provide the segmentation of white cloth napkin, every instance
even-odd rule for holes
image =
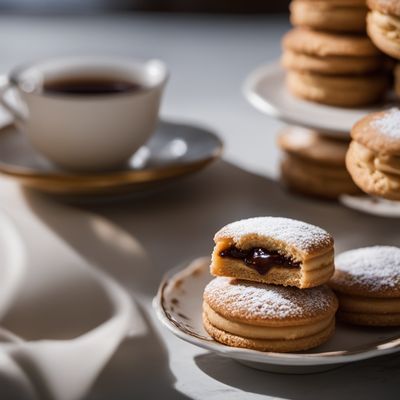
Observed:
[[[40,399],[73,400],[82,398],[88,390],[99,373],[124,338],[132,333],[133,317],[138,315],[133,302],[125,290],[105,273],[88,264],[63,242],[57,240],[38,224],[34,224],[32,219],[25,225],[22,215],[18,224],[25,238],[21,237],[15,230],[7,215],[0,213],[0,251],[4,247],[4,254],[0,255],[0,289],[0,345],[0,375],[1,399]],[[35,235],[39,236],[42,249],[38,249],[34,239]],[[38,252],[46,258],[46,263],[37,256]],[[34,246],[36,257],[30,256]],[[46,249],[46,242],[52,249]]]

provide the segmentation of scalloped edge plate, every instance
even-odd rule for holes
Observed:
[[[283,353],[263,352],[247,349],[230,347],[214,341],[205,331],[202,325],[202,296],[205,285],[213,278],[209,273],[210,258],[204,257],[186,263],[182,266],[170,271],[161,282],[158,292],[153,301],[153,307],[159,319],[165,327],[178,337],[197,346],[235,360],[253,368],[275,372],[292,373],[312,373],[332,369],[344,364],[395,353],[400,351],[400,327],[383,329],[356,327],[339,323],[333,338],[325,344],[308,352],[300,353]]]

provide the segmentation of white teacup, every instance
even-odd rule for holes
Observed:
[[[13,114],[17,126],[26,133],[33,146],[47,158],[63,168],[79,171],[91,171],[115,168],[125,162],[139,147],[145,143],[154,130],[157,123],[160,101],[168,77],[167,66],[159,60],[142,61],[126,59],[95,57],[77,57],[53,59],[16,68],[2,81],[1,103]],[[95,81],[104,83],[103,91],[101,85],[96,93]],[[71,89],[68,93],[68,81]],[[82,85],[79,89],[79,81]]]

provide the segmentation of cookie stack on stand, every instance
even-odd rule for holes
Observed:
[[[334,253],[332,237],[322,229],[306,223],[286,218],[260,217],[237,221],[227,225],[217,232],[214,238],[215,243],[210,270],[212,275],[217,276],[206,286],[203,297],[203,323],[206,330],[215,340],[227,345],[264,351],[287,352],[306,350],[317,346],[328,340],[334,332],[335,324],[335,314],[338,307],[337,299],[329,287],[325,285],[334,272]]]
[[[366,19],[368,10],[365,0],[293,0],[290,6],[292,23],[295,27],[285,35],[282,41],[283,52],[281,60],[283,67],[287,70],[286,81],[287,88],[294,96],[305,100],[338,107],[357,107],[372,104],[381,100],[389,88],[388,58],[375,46],[366,33]],[[278,139],[278,145],[284,154],[281,166],[281,177],[286,186],[295,191],[311,196],[328,199],[337,199],[343,194],[357,194],[359,190],[346,170],[345,157],[349,144],[346,134],[333,138],[328,133],[294,127],[290,127],[283,130]]]
[[[365,31],[365,21],[367,9],[365,0],[294,0],[291,4],[291,21],[296,27],[286,34],[283,39],[283,49],[282,64],[287,70],[287,87],[296,96],[307,100],[340,107],[356,107],[371,104],[380,100],[385,94],[389,83],[387,71],[387,59],[370,40]]]
[[[286,83],[289,91],[295,96],[310,101],[340,107],[358,107],[375,103],[382,99],[388,89],[389,81],[386,69],[386,59],[366,35],[353,35],[316,31],[305,28],[294,28],[285,35],[282,42],[283,46],[282,65],[287,70]]]

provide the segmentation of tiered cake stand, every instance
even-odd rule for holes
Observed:
[[[270,116],[291,124],[317,130],[327,135],[346,138],[355,122],[370,113],[395,106],[395,101],[389,98],[386,102],[377,106],[351,109],[323,105],[302,100],[294,97],[287,90],[285,84],[285,72],[277,62],[259,67],[248,76],[243,87],[244,96],[256,109]],[[387,217],[400,217],[400,203],[366,195],[356,196],[342,195],[339,200],[346,206],[365,213]]]

